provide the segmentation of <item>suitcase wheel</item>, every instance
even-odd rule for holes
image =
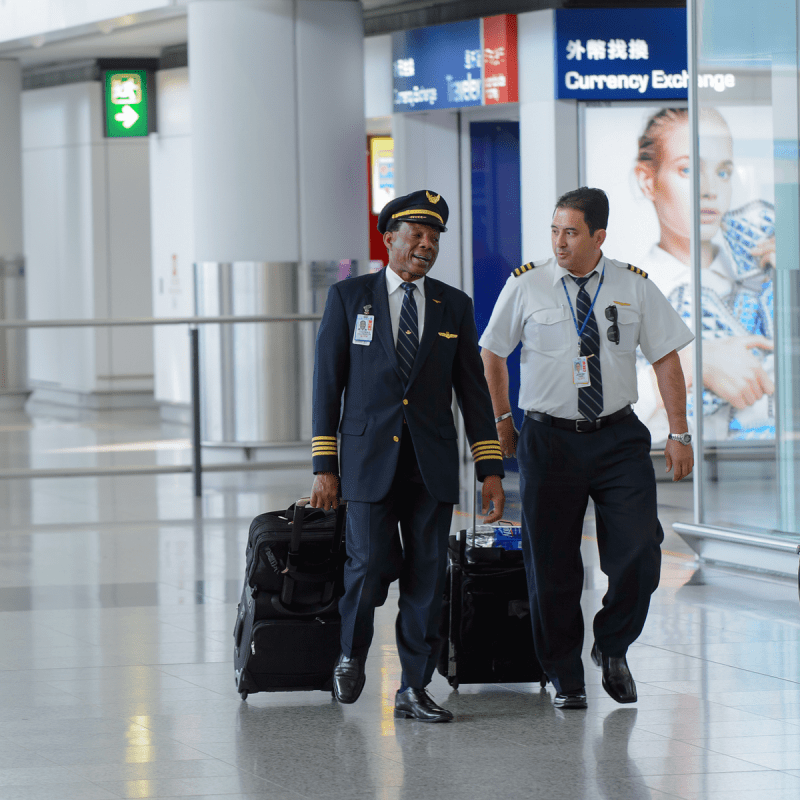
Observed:
[[[540,686],[543,690],[545,688],[548,682],[548,679],[546,675],[545,675],[541,677],[540,682]]]
[[[246,700],[248,696],[248,692],[246,691],[244,691],[240,693],[240,696],[242,701],[246,701]]]

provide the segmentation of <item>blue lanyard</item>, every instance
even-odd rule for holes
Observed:
[[[585,318],[583,324],[579,329],[577,320],[566,285],[564,276],[561,280],[569,305],[572,315],[576,331],[577,331],[579,340],[580,340],[590,317],[604,280],[605,266],[604,265],[596,292]]]

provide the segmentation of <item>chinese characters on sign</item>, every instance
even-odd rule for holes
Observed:
[[[516,18],[515,14],[499,16],[408,31],[393,35],[394,107],[396,111],[411,111],[423,108],[452,108],[517,101]]]
[[[580,61],[585,53],[587,60],[612,60],[616,59],[627,60],[649,60],[649,47],[648,42],[642,39],[631,39],[627,42],[622,39],[611,39],[607,41],[602,39],[588,39],[584,48],[581,40],[569,40],[566,47],[568,60],[574,59]]]

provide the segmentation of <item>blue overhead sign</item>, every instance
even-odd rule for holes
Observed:
[[[411,30],[393,34],[394,111],[398,112],[430,109],[457,108],[482,104],[482,56],[480,19]]]
[[[622,9],[559,9],[555,10],[556,64],[556,80],[555,95],[557,99],[607,100],[678,100],[687,98],[688,90],[686,9],[677,8]]]

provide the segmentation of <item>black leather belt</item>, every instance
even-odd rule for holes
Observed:
[[[526,416],[538,422],[558,428],[578,432],[593,432],[619,421],[632,413],[632,407],[628,405],[610,415],[598,418],[594,421],[584,419],[574,420],[554,417],[547,414],[534,411],[525,411]]]

